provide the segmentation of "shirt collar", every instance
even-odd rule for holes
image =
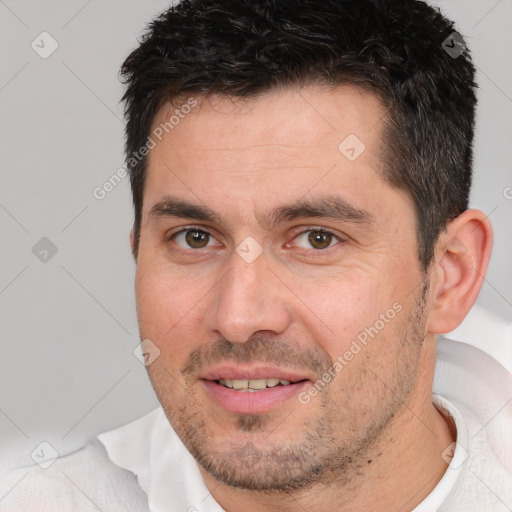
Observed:
[[[99,435],[98,438],[106,448],[109,458],[117,465],[134,473],[137,477],[140,486],[148,497],[149,508],[151,512],[168,512],[182,510],[197,512],[224,512],[214,499],[205,484],[196,462],[173,430],[161,407],[158,408],[139,419],[120,428]]]
[[[462,473],[462,466],[468,456],[468,437],[467,426],[461,413],[451,402],[439,395],[434,393],[432,396],[433,405],[447,418],[451,418],[455,426],[456,434],[456,441],[447,447],[441,454],[442,457],[451,457],[448,467],[440,480],[428,496],[414,508],[412,512],[429,512],[436,511],[443,503],[454,488]]]

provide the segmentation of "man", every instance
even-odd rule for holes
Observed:
[[[511,510],[509,450],[507,439],[512,395],[508,372],[488,355],[466,345],[435,339],[460,325],[477,298],[490,257],[493,234],[482,211],[468,210],[475,100],[474,69],[461,37],[441,14],[421,1],[263,0],[185,0],[154,20],[139,47],[124,62],[127,152],[135,212],[131,244],[136,263],[137,316],[148,373],[162,407],[135,423],[102,436],[85,450],[55,463],[54,474],[82,468],[80,485],[44,476],[34,485],[44,501],[76,509],[178,511],[464,511]]]

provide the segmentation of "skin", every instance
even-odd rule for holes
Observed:
[[[492,233],[483,213],[471,209],[450,223],[437,242],[435,259],[427,275],[422,272],[418,258],[414,208],[407,194],[390,186],[381,176],[382,164],[379,151],[384,110],[377,97],[348,85],[331,90],[311,85],[300,89],[284,87],[249,101],[220,96],[198,97],[199,105],[149,152],[136,276],[137,308],[141,339],[150,339],[162,353],[148,368],[150,380],[172,426],[199,463],[205,481],[214,497],[226,511],[358,510],[411,510],[431,492],[448,466],[441,454],[456,438],[451,422],[434,407],[431,400],[436,334],[455,329],[475,301],[490,256]],[[247,371],[266,363],[301,376],[310,388],[350,347],[361,331],[372,326],[396,304],[401,310],[305,405],[295,395],[264,412],[247,415],[226,410],[213,399],[201,378],[221,362]],[[305,200],[320,201],[335,195],[366,215],[365,219],[304,217],[267,223],[270,210]],[[152,208],[168,196],[208,208],[219,217],[213,220],[151,214]],[[364,153],[350,162],[337,147],[351,133],[365,143]],[[249,264],[235,249],[252,236],[263,252]],[[187,245],[185,229],[210,233],[205,247]],[[174,108],[164,104],[155,117],[153,128],[166,121]],[[326,228],[333,236],[317,234],[327,249],[307,237]]]

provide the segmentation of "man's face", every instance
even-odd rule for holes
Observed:
[[[376,455],[378,441],[405,401],[416,395],[422,372],[422,344],[425,334],[425,282],[418,263],[414,208],[406,195],[382,180],[379,148],[384,110],[376,97],[347,86],[332,91],[310,86],[300,90],[282,89],[247,103],[220,96],[201,102],[166,134],[150,152],[145,186],[141,234],[136,277],[137,304],[141,338],[151,340],[161,352],[148,369],[153,386],[173,428],[204,469],[222,482],[248,489],[296,489],[341,472],[357,471],[364,458]],[[177,108],[166,106],[157,113],[152,129],[167,121]]]

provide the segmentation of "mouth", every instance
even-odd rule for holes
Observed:
[[[291,401],[303,388],[312,383],[312,377],[303,375],[293,372],[275,368],[260,368],[243,370],[235,367],[223,367],[211,371],[201,376],[200,381],[203,385],[209,400],[215,405],[224,411],[242,414],[258,414],[268,412],[279,406],[283,406],[287,401]]]
[[[261,379],[250,379],[252,380],[244,379],[241,380],[237,379],[221,379],[214,381],[217,383],[229,389],[240,392],[255,392],[270,388],[274,388],[278,386],[287,386],[291,384],[291,381],[285,379],[273,378],[265,378]]]

